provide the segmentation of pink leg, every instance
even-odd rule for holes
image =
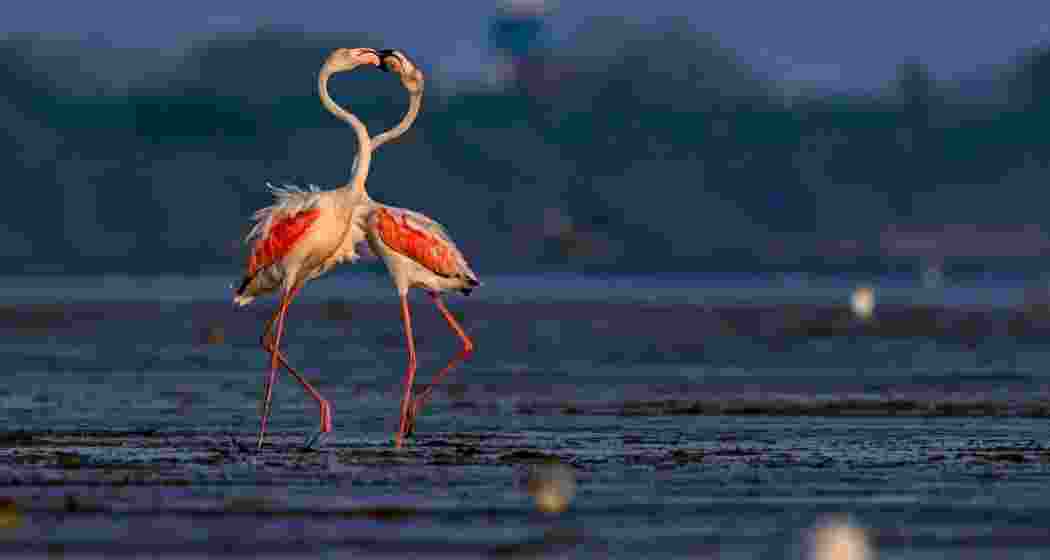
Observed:
[[[275,372],[271,371],[265,382],[263,400],[260,407],[260,420],[261,424],[258,445],[261,449],[263,434],[269,413],[268,407],[272,397],[273,384],[276,380],[275,376]],[[264,339],[270,336],[271,331],[281,312],[281,305],[279,305],[277,310],[269,321],[263,335]],[[274,354],[271,351],[271,362]]]
[[[432,293],[431,295],[437,307],[450,326],[463,343],[463,350],[450,361],[446,367],[437,374],[424,392],[414,399],[414,404],[411,409],[408,430],[409,434],[414,428],[414,420],[422,410],[432,393],[435,386],[439,384],[441,380],[459,364],[469,358],[474,349],[474,344],[447,308],[438,293]]]
[[[270,371],[266,385],[263,408],[261,416],[259,434],[257,448],[261,449],[264,439],[266,427],[271,408],[273,387],[276,380],[276,376],[278,364],[278,356],[276,351],[271,354],[271,360]],[[297,286],[284,293],[282,296],[281,302],[272,322],[276,323],[276,334],[273,348],[277,350],[283,332],[284,322],[288,307],[298,288]]]
[[[406,294],[401,294],[401,310],[407,343],[409,359],[404,382],[404,395],[401,403],[399,429],[395,441],[395,447],[400,450],[407,429],[409,410],[412,398],[412,391],[416,367],[416,356],[412,332],[409,308]]]
[[[332,431],[331,410],[329,402],[303,377],[291,366],[283,355],[273,344],[273,342],[269,339],[270,329],[273,323],[271,319],[261,341],[263,348],[268,352],[272,354],[276,354],[278,361],[301,385],[314,399],[318,403],[320,410],[320,424],[319,433],[328,433]]]

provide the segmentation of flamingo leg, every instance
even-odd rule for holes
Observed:
[[[277,356],[278,362],[291,374],[319,405],[320,411],[320,426],[318,432],[307,441],[306,447],[312,447],[323,435],[332,432],[331,408],[330,404],[309,382],[294,369],[269,337],[275,319],[270,319],[260,343],[266,351]]]
[[[431,396],[435,386],[460,363],[469,358],[473,352],[474,345],[471,339],[465,332],[445,305],[439,294],[430,293],[435,304],[452,329],[460,339],[464,348],[435,376],[429,386],[415,399],[410,411],[407,434],[410,434],[414,429],[415,419],[422,410],[428,400]]]
[[[406,338],[409,359],[404,381],[404,394],[401,402],[399,428],[395,441],[395,448],[400,449],[408,427],[409,411],[412,399],[412,391],[416,367],[416,356],[409,309],[406,293],[400,294],[401,302],[401,312]]]
[[[268,409],[270,401],[272,397],[273,384],[277,378],[272,374],[268,376],[264,385],[263,401],[260,405],[260,412],[261,424],[259,440],[259,445],[261,448],[262,436],[262,431],[264,431],[269,413]],[[273,328],[281,312],[280,304],[267,324],[263,334],[264,348],[265,346],[265,341],[269,338]],[[273,352],[270,352],[272,361],[272,357]]]
[[[261,416],[257,448],[261,449],[264,439],[266,427],[272,403],[272,392],[276,377],[278,365],[278,352],[271,352],[270,372],[266,384],[263,408]],[[279,348],[280,339],[283,333],[284,321],[288,307],[298,288],[297,285],[283,293],[279,307],[271,323],[276,323],[276,334],[273,347],[275,349]]]

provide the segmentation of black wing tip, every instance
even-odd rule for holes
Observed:
[[[483,285],[478,279],[471,277],[466,277],[465,279],[468,285],[468,286],[460,289],[460,292],[464,295],[470,295],[475,287],[479,287]]]
[[[243,295],[243,294],[254,277],[254,275],[245,275],[240,285],[235,292],[235,295],[239,296]]]

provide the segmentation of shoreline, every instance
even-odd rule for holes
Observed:
[[[918,279],[877,278],[861,281],[827,277],[791,276],[743,276],[729,278],[716,275],[592,276],[564,274],[496,275],[483,277],[484,286],[468,298],[453,297],[453,301],[479,301],[495,303],[564,302],[590,302],[713,305],[800,304],[823,305],[848,305],[851,292],[859,286],[875,287],[877,304],[1011,307],[1050,302],[1050,290],[1046,284],[1030,280],[1010,279],[1006,280],[955,282],[938,287],[924,287]],[[236,276],[155,276],[104,275],[100,276],[0,276],[0,305],[56,302],[79,303],[106,301],[171,302],[229,302]],[[360,302],[393,301],[397,295],[384,274],[336,273],[311,282],[296,301],[321,301],[336,298]]]

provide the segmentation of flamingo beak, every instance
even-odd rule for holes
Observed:
[[[386,57],[393,56],[395,51],[392,49],[385,49],[377,52],[377,57],[378,55],[380,61],[379,68],[385,72],[389,72],[390,71],[384,61]]]
[[[381,57],[379,53],[374,49],[369,48],[367,50],[369,54],[375,55],[376,59],[375,64],[375,66],[380,67],[382,66]]]

